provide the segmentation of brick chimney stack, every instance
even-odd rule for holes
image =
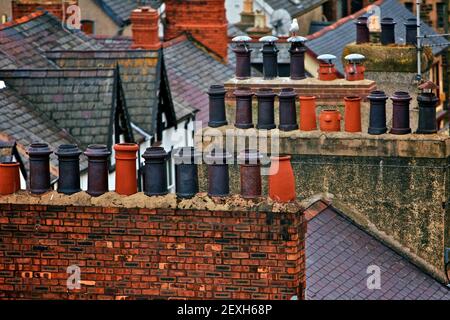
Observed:
[[[159,16],[158,12],[150,7],[142,7],[137,9],[136,9],[131,13],[132,33],[133,42],[132,47],[134,49],[157,50],[161,47],[161,42],[159,38]]]
[[[192,0],[188,1],[180,0],[166,0],[166,15],[165,40],[169,40],[174,38],[185,32],[189,33],[202,44],[223,59],[227,61],[228,42],[226,13],[224,0]]]
[[[78,5],[78,0],[67,0],[63,1],[59,0],[12,0],[12,18],[17,19],[30,14],[39,10],[45,10],[49,12],[61,20],[63,19],[64,13],[69,6],[74,5]]]

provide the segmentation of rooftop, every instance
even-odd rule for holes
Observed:
[[[450,290],[414,265],[408,260],[391,249],[361,229],[330,206],[309,221],[306,241],[307,261],[307,299],[318,300],[450,300]],[[367,272],[369,266],[376,266],[380,268],[381,283],[380,290],[370,290],[367,286],[367,278],[372,273]]]
[[[338,57],[335,64],[338,71],[343,75],[344,71],[341,59],[344,47],[348,44],[356,41],[356,31],[354,21],[360,16],[365,15],[369,7],[366,7],[352,15],[345,17],[313,34],[307,36],[308,40],[306,44],[309,50],[315,57],[325,53],[332,54]],[[373,3],[380,6],[381,12],[381,18],[388,17],[393,18],[396,23],[395,32],[396,43],[405,43],[405,29],[404,24],[407,19],[415,17],[404,5],[397,0],[379,0]],[[426,39],[425,44],[442,44],[447,43],[445,37],[434,37]],[[436,31],[425,23],[422,23],[422,33],[429,35],[437,35]],[[434,56],[441,53],[445,46],[435,46],[432,48]]]
[[[273,10],[284,9],[290,13],[291,17],[297,17],[302,15],[318,7],[328,0],[306,0],[298,1],[298,4],[296,4],[291,0],[264,0]]]
[[[148,5],[154,8],[159,8],[163,0],[94,0],[95,3],[120,27],[130,24],[130,16],[132,11],[140,6]]]
[[[0,108],[2,111],[0,114],[0,140],[9,143],[14,140],[17,144],[17,149],[24,164],[26,169],[29,170],[28,157],[26,149],[32,142],[39,141],[46,141],[52,149],[56,150],[60,144],[75,144],[80,142],[75,139],[66,131],[62,129],[43,112],[39,109],[35,107],[14,90],[9,88],[0,89]],[[57,176],[57,162],[54,158],[51,164],[53,177]],[[87,167],[87,160],[83,157],[79,167],[83,172]]]

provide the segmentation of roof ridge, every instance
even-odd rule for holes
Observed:
[[[25,68],[7,69],[1,69],[0,73],[2,77],[6,77],[17,78],[23,77],[36,78],[50,78],[56,76],[60,78],[70,77],[75,78],[90,78],[97,77],[110,78],[112,77],[111,72],[114,74],[115,70],[114,68],[103,68],[93,67],[91,68],[63,68],[59,69],[43,68],[39,68],[29,69]]]
[[[162,44],[163,48],[171,47],[172,46],[185,41],[188,40],[189,40],[186,32],[183,32],[183,33],[177,36],[176,37],[166,41],[163,41]]]
[[[321,36],[329,31],[333,30],[345,23],[349,21],[357,18],[367,12],[369,7],[373,6],[374,5],[380,5],[386,0],[378,0],[374,2],[354,13],[350,15],[344,17],[338,20],[334,23],[310,35],[306,36],[307,40],[312,40],[317,38]]]
[[[0,24],[0,31],[9,28],[25,23],[44,15],[48,14],[48,11],[43,10],[39,10],[37,11],[32,13],[5,23],[4,24]]]

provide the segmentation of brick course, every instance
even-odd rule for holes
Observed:
[[[243,211],[125,208],[107,207],[12,204],[0,204],[0,299],[16,298],[35,299],[202,299],[290,299],[294,294],[304,299],[305,279],[305,244],[306,223],[302,212],[293,213],[259,212],[255,210]],[[69,265],[78,265],[81,269],[82,289],[69,291],[65,283],[69,275],[66,270]]]
[[[224,0],[192,0],[188,1],[170,0],[165,0],[166,8],[166,20],[167,24],[165,30],[165,40],[170,40],[185,32],[189,33],[197,40],[221,58],[227,61],[228,45],[228,24],[226,18],[225,4]]]
[[[12,15],[13,19],[18,19],[25,16],[35,12],[40,9],[44,9],[44,10],[49,12],[61,20],[63,19],[64,13],[69,6],[74,5],[78,5],[78,0],[68,0],[63,2],[60,0],[49,0],[44,3],[40,3],[36,0],[17,0],[12,2]]]

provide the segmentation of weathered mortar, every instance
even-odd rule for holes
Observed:
[[[445,206],[449,196],[449,176],[450,138],[446,135],[411,135],[397,136],[388,134],[377,136],[363,134],[308,132],[297,131],[285,133],[272,129],[271,134],[280,134],[280,153],[293,154],[292,161],[296,178],[298,196],[300,200],[319,194],[329,194],[335,206],[375,235],[388,243],[441,280],[445,282],[444,269],[444,243],[449,244],[449,226],[443,222],[448,220],[448,210]],[[237,165],[231,165],[230,170],[233,192],[239,192],[239,174]],[[265,191],[267,193],[267,180],[264,176]],[[244,134],[244,131],[234,130],[235,134]],[[201,177],[205,177],[204,165],[201,171]],[[210,128],[205,128],[205,134]]]

